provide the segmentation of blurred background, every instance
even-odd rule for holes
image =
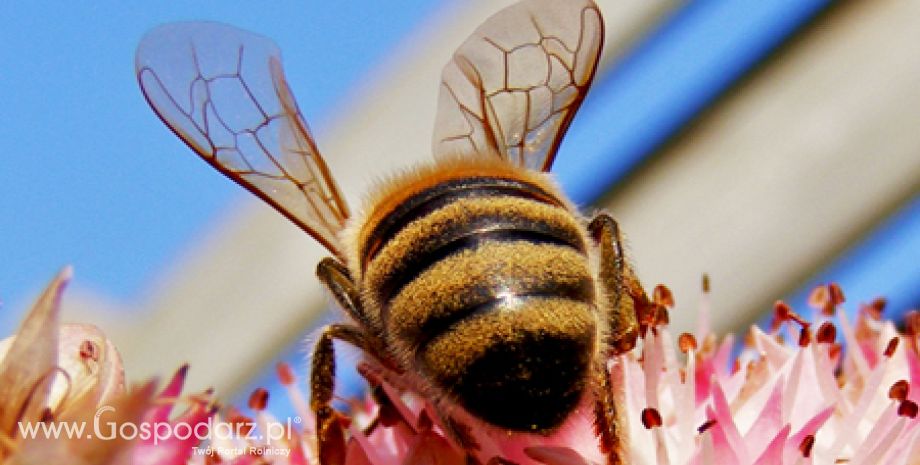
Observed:
[[[0,218],[0,334],[10,334],[35,296],[60,267],[73,263],[77,275],[65,299],[65,319],[93,322],[103,328],[121,350],[131,380],[170,373],[182,362],[191,362],[191,388],[214,386],[225,398],[238,399],[255,386],[275,386],[274,363],[286,359],[304,376],[310,331],[338,317],[313,276],[315,264],[326,253],[306,235],[200,161],[159,122],[143,100],[134,78],[133,53],[142,34],[157,24],[179,20],[217,20],[255,31],[276,40],[284,53],[289,82],[328,162],[353,206],[359,205],[367,183],[394,169],[428,158],[439,72],[456,46],[482,21],[510,1],[410,0],[398,4],[368,1],[324,2],[310,0],[257,6],[242,2],[170,2],[168,6],[114,2],[7,2],[0,11]],[[646,287],[665,282],[674,291],[677,305],[671,317],[679,332],[693,327],[702,273],[711,275],[714,325],[718,331],[741,331],[767,314],[780,297],[806,314],[805,297],[813,285],[834,281],[843,286],[849,312],[880,295],[888,298],[887,314],[895,319],[920,305],[920,44],[920,1],[727,0],[598,0],[607,20],[607,49],[595,83],[562,146],[554,170],[565,189],[586,212],[608,209],[627,233],[631,256]],[[359,389],[353,374],[344,373],[343,391]]]

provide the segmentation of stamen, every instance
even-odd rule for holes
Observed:
[[[912,337],[920,335],[920,311],[916,310],[910,310],[905,317],[905,334]]]
[[[904,417],[908,417],[912,419],[916,418],[918,414],[918,404],[910,400],[905,400],[898,406],[898,415]]]
[[[670,324],[669,311],[664,307],[658,307],[657,315],[655,326],[666,326]]]
[[[784,302],[779,300],[774,303],[773,316],[770,327],[770,332],[776,332],[782,325],[784,323],[789,320],[789,316],[792,312],[792,309]]]
[[[249,398],[248,406],[252,409],[258,411],[264,410],[267,406],[269,398],[269,392],[265,389],[260,387],[253,391]]]
[[[812,339],[811,333],[808,324],[801,329],[798,343],[800,347],[807,347],[810,343]]]
[[[884,352],[884,355],[889,358],[893,356],[899,344],[900,338],[898,337],[892,337],[889,341]]]
[[[646,429],[650,429],[662,426],[663,422],[660,414],[657,409],[653,408],[645,408],[641,413],[641,418],[643,425]]]
[[[283,386],[290,386],[296,382],[296,378],[294,374],[293,370],[289,364],[285,362],[281,362],[276,365],[276,369],[279,380]]]
[[[705,422],[700,426],[697,429],[698,433],[701,434],[705,433],[707,431],[717,423],[717,420],[713,419],[710,419]]]
[[[884,310],[887,305],[887,300],[883,297],[879,297],[874,299],[871,303],[864,307],[867,314],[873,319],[877,321],[881,321],[883,317]]]
[[[655,304],[668,308],[673,308],[675,304],[674,301],[673,295],[669,288],[662,284],[659,284],[654,288],[653,293],[653,300]]]
[[[806,458],[810,457],[811,452],[815,442],[815,435],[806,435],[803,439],[799,446],[799,449],[803,456]]]
[[[832,303],[836,306],[841,304],[845,302],[845,297],[841,287],[836,283],[833,282],[828,285]]]
[[[828,355],[831,360],[835,360],[836,359],[841,355],[842,351],[842,345],[837,343],[833,343],[830,347],[828,351]]]
[[[688,333],[682,333],[678,339],[679,350],[685,354],[692,350],[697,350],[698,346],[696,338],[692,334]]]
[[[823,315],[829,316],[833,316],[837,306],[841,304],[845,301],[845,297],[840,287],[837,283],[830,283],[830,284],[815,287],[809,296],[808,301],[808,305],[813,308],[821,311]]]
[[[907,380],[902,379],[892,384],[891,388],[890,386],[888,397],[893,400],[904,402],[908,397],[910,386]]]
[[[827,343],[829,344],[834,342],[836,338],[836,328],[833,323],[829,322],[824,322],[819,328],[816,334],[816,338],[817,342],[822,343]]]

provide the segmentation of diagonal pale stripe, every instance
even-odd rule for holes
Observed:
[[[316,263],[327,254],[304,234],[267,208],[250,201],[218,224],[207,236],[193,244],[186,257],[167,272],[143,305],[145,312],[132,312],[138,321],[119,321],[109,312],[102,314],[92,312],[90,298],[82,302],[71,299],[69,317],[101,322],[122,352],[132,380],[169,373],[183,360],[191,363],[189,383],[191,390],[212,385],[225,394],[237,388],[313,324],[327,306],[327,297],[312,275]],[[330,131],[317,133],[318,142],[353,207],[368,184],[391,170],[430,158],[430,142],[440,70],[456,46],[484,19],[511,1],[452,2],[449,8],[406,41],[389,62],[372,74],[374,78],[343,107],[342,116],[333,120]],[[607,46],[602,63],[609,63],[678,3],[672,0],[600,0],[607,23]]]
[[[671,318],[681,330],[690,329],[699,292],[699,274],[709,272],[713,279],[714,321],[721,330],[736,329],[769,309],[772,300],[787,293],[904,202],[920,192],[920,85],[920,57],[914,45],[920,42],[920,2],[849,2],[835,8],[752,78],[709,111],[633,177],[601,202],[620,220],[629,237],[630,248],[646,288],[663,281],[673,288],[678,305]]]

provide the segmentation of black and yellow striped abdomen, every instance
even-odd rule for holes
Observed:
[[[594,277],[590,271],[584,227],[561,199],[545,186],[510,177],[480,175],[445,179],[411,194],[369,228],[360,254],[363,292],[374,303],[387,343],[401,352],[399,358],[455,402],[475,416],[497,426],[518,431],[549,431],[564,420],[580,399],[587,385],[597,336]]]

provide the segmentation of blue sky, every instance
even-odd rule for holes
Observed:
[[[303,112],[320,134],[325,117],[340,98],[410,30],[439,7],[439,0],[407,0],[395,8],[388,2],[327,2],[311,0],[264,3],[215,1],[179,2],[94,2],[7,2],[0,12],[0,138],[4,152],[0,159],[0,286],[0,329],[18,320],[18,314],[62,265],[74,264],[79,285],[100,291],[128,303],[143,293],[145,285],[215,218],[246,193],[213,172],[165,129],[145,103],[134,78],[134,49],[144,32],[161,23],[180,20],[213,20],[229,23],[274,38],[284,52],[286,70]]]

